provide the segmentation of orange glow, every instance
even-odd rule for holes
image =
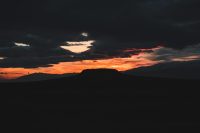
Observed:
[[[75,73],[79,73],[84,70],[87,69],[93,69],[106,68],[115,69],[121,71],[129,70],[130,69],[137,68],[143,66],[150,66],[158,63],[157,61],[153,61],[149,59],[148,60],[149,54],[150,53],[143,53],[143,52],[137,55],[132,55],[131,57],[123,58],[113,58],[109,59],[93,60],[86,60],[70,62],[63,62],[56,64],[51,65],[53,66],[47,67],[41,67],[29,69],[27,68],[0,68],[0,78],[9,79],[13,79],[30,74],[35,73],[39,73],[56,74]]]
[[[188,61],[199,60],[200,58],[200,57],[199,53],[195,53],[196,46],[195,48],[191,47],[181,50],[183,51],[179,51],[169,48],[167,48],[160,46],[157,47],[149,49],[136,49],[134,48],[130,49],[126,49],[121,52],[126,53],[127,53],[132,56],[123,58],[121,57],[93,60],[85,60],[69,62],[61,62],[57,64],[52,64],[51,63],[49,67],[27,68],[0,68],[0,78],[7,79],[14,79],[23,76],[35,73],[57,74],[75,73],[79,73],[84,70],[87,69],[98,69],[102,68],[115,69],[119,71],[124,71],[140,67],[151,66],[159,63],[170,62]],[[70,48],[70,45],[73,51],[73,46],[80,46],[80,50],[86,50],[94,42],[92,41],[85,41],[81,42],[68,42]],[[0,61],[5,59],[7,57],[0,57]],[[170,53],[168,54],[165,53],[167,51]],[[165,52],[163,53],[161,51],[164,50]],[[159,59],[157,59],[159,57],[163,57]],[[194,48],[194,53],[193,51]]]

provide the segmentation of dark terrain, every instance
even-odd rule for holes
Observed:
[[[8,132],[9,133],[17,132],[24,133],[80,133],[84,132],[91,133],[124,133],[128,132],[133,133],[147,133],[151,132],[156,133],[195,133],[200,131],[200,101],[199,80],[170,79],[137,77],[123,74],[113,70],[87,70],[76,76],[44,81],[19,83],[0,83],[2,103],[1,109],[2,113],[2,131],[5,127],[4,133]]]
[[[68,77],[76,75],[77,74],[61,74],[63,75],[56,74],[52,74],[38,73],[34,73],[36,74],[32,74],[25,76],[23,76],[17,79],[11,81],[14,82],[24,82],[33,81],[37,81],[50,80],[58,78]]]
[[[198,59],[197,61],[183,62],[176,62],[162,63],[155,65],[147,67],[142,67],[126,71],[124,73],[137,76],[154,77],[166,78],[183,79],[196,79],[200,80],[200,62]]]

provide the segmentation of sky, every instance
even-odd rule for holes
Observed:
[[[200,17],[198,13],[200,12],[200,1],[196,0],[125,0],[121,1],[111,0],[95,0],[36,0],[32,1],[28,0],[3,0],[0,5],[0,14],[1,18],[0,25],[0,78],[10,79],[34,73],[62,74],[67,73],[78,73],[85,69],[109,68],[116,69],[120,71],[124,71],[140,67],[150,66],[162,63],[179,62],[192,62],[200,59]]]

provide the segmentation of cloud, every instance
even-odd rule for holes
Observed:
[[[4,57],[0,57],[0,60],[6,59]]]
[[[64,61],[71,60],[71,56],[69,55],[73,55],[73,53],[69,51],[63,50],[63,49],[59,47],[59,43],[55,43],[60,41],[53,40],[40,36],[32,34],[22,34],[18,33],[18,36],[13,35],[13,37],[11,33],[6,39],[11,41],[0,41],[1,42],[0,49],[0,57],[6,57],[5,59],[0,61],[0,67],[34,67],[47,66],[52,63],[57,63],[61,61]]]
[[[44,66],[49,66],[52,64],[56,64],[60,62],[67,62],[83,60],[107,59],[112,58],[124,58],[144,52],[148,53],[149,57],[147,58],[157,61],[184,61],[195,60],[199,59],[199,45],[189,45],[185,47],[180,49],[174,48],[158,42],[128,40],[127,41],[118,39],[102,37],[100,35],[99,40],[93,40],[92,34],[86,38],[82,38],[82,32],[76,34],[68,35],[61,35],[60,39],[57,38],[56,34],[51,33],[49,36],[46,31],[43,35],[27,34],[22,34],[11,41],[4,41],[3,45],[0,48],[0,57],[7,57],[0,62],[0,67],[17,67],[32,68]],[[23,42],[17,45],[21,45],[16,47],[16,43],[12,42]]]
[[[186,47],[183,49],[179,49],[179,50],[171,48],[161,47],[159,47],[155,49],[149,54],[148,58],[155,61],[170,62],[184,62],[196,60],[200,60],[200,54],[199,47],[200,49],[200,44],[195,45]]]
[[[150,66],[162,63],[185,62],[200,61],[200,54],[199,50],[200,46],[199,44],[197,45],[185,47],[184,49],[176,49],[160,46],[153,48],[149,48],[141,49],[135,48],[127,49],[120,51],[115,55],[104,56],[107,54],[100,55],[92,52],[87,52],[83,54],[78,54],[78,56],[74,55],[49,56],[39,57],[18,57],[6,58],[0,61],[0,72],[8,74],[0,74],[3,78],[14,78],[25,75],[31,73],[35,73],[39,72],[53,74],[76,73],[78,73],[85,69],[89,69],[108,68],[116,69],[120,71],[124,71],[129,70],[134,68]]]
[[[30,45],[28,44],[23,43],[19,43],[15,42],[15,45],[21,47],[30,47]]]
[[[115,1],[113,0],[107,1],[77,0],[56,0],[42,1],[36,0],[32,2],[21,1],[11,5],[9,2],[3,2],[0,6],[0,13],[1,17],[0,28],[0,57],[8,57],[0,63],[1,68],[10,66],[17,67],[37,67],[41,65],[48,65],[52,63],[57,63],[61,61],[71,61],[75,60],[104,58],[121,57],[126,57],[130,56],[130,53],[123,53],[122,51],[133,48],[140,49],[150,49],[161,45],[164,47],[157,56],[157,59],[165,58],[167,60],[171,60],[169,56],[163,55],[166,50],[171,56],[188,54],[188,51],[182,54],[179,52],[186,49],[190,46],[192,47],[200,42],[200,22],[199,9],[200,2],[197,0],[141,0]],[[95,42],[89,51],[80,54],[72,53],[75,52],[82,52],[80,51],[70,51],[69,47],[76,47],[74,46],[67,46],[64,42],[72,42],[87,41],[90,40],[95,40]],[[19,42],[24,45],[17,48],[15,42]],[[195,58],[192,54],[191,57],[182,57],[181,61],[190,58]],[[84,51],[89,49],[88,47],[84,47]],[[22,47],[28,45],[31,47]]]
[[[23,29],[33,30],[37,29],[41,32],[41,29],[51,29],[61,31],[74,31],[82,33],[87,32],[91,33],[95,40],[102,40],[105,36],[114,40],[123,42],[127,41],[140,42],[142,41],[147,42],[159,42],[173,48],[182,48],[188,45],[193,45],[199,42],[200,35],[199,32],[199,23],[200,18],[198,13],[200,9],[199,8],[200,2],[197,0],[150,0],[138,0],[118,1],[110,0],[109,2],[104,0],[100,1],[84,0],[86,1],[76,0],[57,0],[59,1],[51,0],[45,2],[37,1],[29,3],[25,2],[26,1],[17,3],[4,15],[2,15],[7,7],[8,3],[1,4],[1,15],[3,20],[0,25],[8,27],[15,27],[13,29]],[[14,24],[9,18],[16,21]],[[6,16],[12,16],[7,19]],[[47,33],[51,35],[51,31]]]
[[[83,36],[86,37],[90,36],[87,34],[89,33],[84,32],[80,34]]]
[[[86,41],[72,42],[68,42],[68,41],[65,43],[69,45],[65,45],[61,46],[60,47],[66,50],[70,51],[74,53],[79,53],[77,54],[85,52],[89,50],[90,50],[90,49],[93,45],[92,44],[96,41],[92,40],[88,40],[90,41]]]

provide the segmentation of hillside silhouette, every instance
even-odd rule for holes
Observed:
[[[200,123],[200,111],[198,107],[200,101],[198,85],[199,85],[199,80],[193,80],[150,78],[140,77],[123,74],[115,70],[107,69],[100,69],[96,70],[84,70],[81,74],[69,77],[65,77],[43,81],[18,83],[1,83],[1,96],[4,104],[1,105],[1,110],[3,115],[2,119],[3,123],[2,127],[5,127],[7,132],[13,132],[15,131],[35,133],[35,132],[42,133],[46,132],[51,133],[59,132],[62,133],[66,132],[75,133],[85,131],[91,133],[131,132],[144,133],[148,132],[161,133],[193,132],[198,131]]]
[[[106,80],[113,79],[111,80],[119,78],[124,78],[127,76],[125,75],[124,75],[120,72],[116,70],[112,69],[87,69],[83,71],[82,71],[79,76],[80,77],[87,79],[100,80],[104,80],[108,79]]]
[[[29,81],[27,82],[36,81],[41,81],[55,79],[66,77],[68,77],[76,75],[77,74],[60,74],[62,75],[56,74],[52,74],[38,73],[34,73],[32,74],[20,77],[11,81],[16,82],[14,81],[18,82],[22,82]]]
[[[188,62],[176,62],[162,63],[155,65],[147,67],[142,67],[126,71],[123,73],[137,76],[153,77],[162,78],[168,78],[185,79],[196,79],[200,80],[200,74],[199,76],[200,70],[200,61],[192,61]]]
[[[85,69],[87,70],[83,70],[80,74],[82,76],[91,76],[95,77],[100,76],[105,76],[105,77],[109,76],[113,77],[118,76],[122,76],[122,74],[118,71],[114,69]]]

